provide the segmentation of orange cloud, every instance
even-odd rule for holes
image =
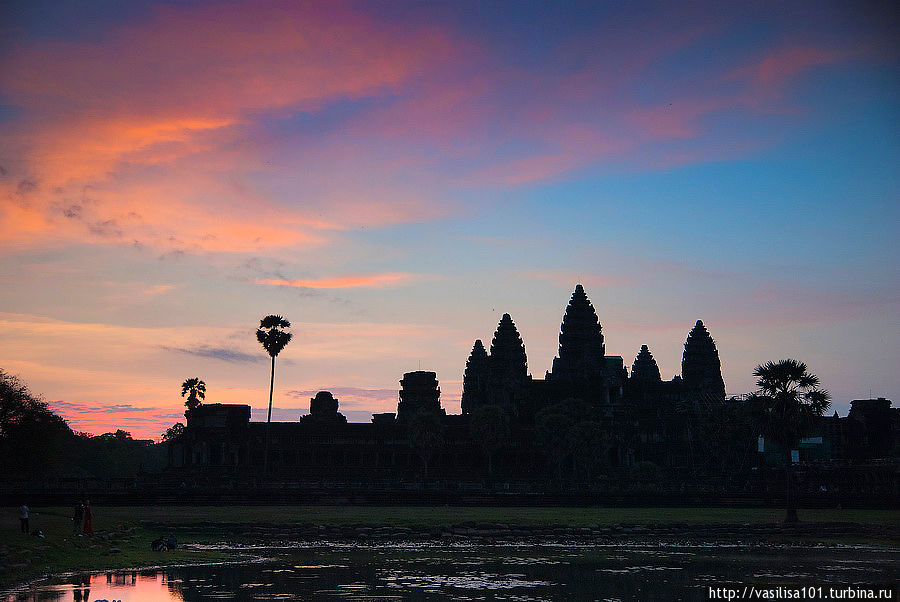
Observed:
[[[140,243],[168,250],[241,252],[322,242],[310,229],[341,228],[349,214],[378,223],[405,221],[412,212],[392,208],[342,211],[342,197],[365,207],[368,198],[353,191],[328,196],[328,211],[306,210],[325,199],[271,197],[266,194],[228,189],[227,183],[252,170],[266,170],[260,139],[240,130],[262,111],[315,112],[332,101],[394,92],[443,61],[453,47],[445,32],[424,25],[416,28],[377,21],[339,5],[274,1],[255,4],[252,9],[235,5],[153,8],[145,18],[88,40],[11,42],[0,83],[11,103],[27,108],[22,117],[1,132],[7,153],[22,158],[13,175],[0,185],[0,231],[8,241],[58,244],[64,242]],[[17,195],[14,178],[40,183],[24,204]]]
[[[386,273],[382,274],[362,275],[315,279],[256,279],[257,284],[303,288],[324,289],[367,287],[373,287],[377,288],[402,284],[414,278],[414,274],[404,273]]]

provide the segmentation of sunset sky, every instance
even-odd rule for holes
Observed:
[[[875,395],[900,400],[900,273],[897,244],[900,215],[900,58],[892,3],[842,2],[328,2],[30,1],[4,3],[0,30],[0,368],[21,378],[77,429],[97,433],[119,428],[153,439],[183,416],[182,380],[199,376],[208,384],[207,402],[247,403],[264,419],[269,379],[268,358],[253,336],[261,316],[278,312],[293,322],[294,340],[278,358],[274,417],[289,421],[308,411],[309,399],[320,388],[333,391],[350,421],[368,421],[372,412],[395,411],[399,378],[417,367],[437,372],[446,411],[457,414],[465,360],[476,337],[488,344],[502,313],[511,313],[526,344],[530,373],[542,378],[556,352],[560,320],[575,283],[582,282],[600,317],[609,355],[623,355],[629,368],[642,343],[649,346],[667,379],[679,373],[684,337],[701,318],[717,342],[729,395],[752,391],[754,365],[787,357],[805,360],[834,396],[834,407],[844,416],[850,400]]]

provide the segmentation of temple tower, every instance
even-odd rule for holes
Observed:
[[[524,396],[524,387],[528,378],[527,371],[527,358],[524,344],[509,314],[504,314],[493,337],[489,359],[489,378],[488,393],[489,403],[503,405],[512,405],[517,406]]]
[[[647,345],[643,345],[633,364],[630,378],[637,381],[652,383],[661,382],[661,375],[656,361],[649,350]]]
[[[600,324],[596,313],[581,284],[577,284],[565,312],[560,330],[558,357],[553,359],[552,376],[553,380],[576,381],[587,381],[596,380],[602,373],[604,365],[605,346]]]
[[[717,349],[714,341],[701,320],[698,320],[686,339],[683,356],[682,369],[682,377],[686,388],[691,391],[698,391],[716,400],[725,400],[725,387],[721,372],[721,365]]]
[[[319,391],[316,396],[310,399],[310,413],[300,418],[300,422],[334,423],[345,424],[347,421],[345,416],[338,411],[339,405],[338,399],[334,397],[332,393],[327,391]]]
[[[443,415],[444,411],[440,406],[440,390],[435,372],[418,371],[403,374],[403,378],[400,382],[401,388],[399,393],[398,412],[398,420],[407,420],[419,411],[433,412]]]
[[[462,414],[469,414],[476,408],[487,403],[487,396],[490,374],[490,359],[480,339],[475,341],[472,351],[467,361],[463,379],[463,388],[461,400]]]

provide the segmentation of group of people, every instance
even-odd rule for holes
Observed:
[[[87,535],[93,535],[93,527],[92,522],[93,516],[89,499],[83,502],[79,502],[74,506],[73,523],[73,534],[77,535],[80,533]]]
[[[72,518],[73,524],[73,534],[78,535],[78,534],[93,535],[93,515],[89,500],[85,500],[77,503],[74,507],[74,513]],[[32,532],[30,528],[30,509],[25,503],[19,508],[20,520],[20,526],[22,534],[35,534],[39,533],[43,536],[42,532],[38,530]]]
[[[165,538],[162,536],[151,542],[151,551],[166,551],[174,549],[177,547],[177,541],[174,535],[170,534]]]

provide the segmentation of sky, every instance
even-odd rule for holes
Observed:
[[[531,375],[542,379],[557,351],[560,320],[576,282],[584,285],[601,321],[608,355],[621,355],[629,368],[642,343],[648,345],[666,379],[679,373],[684,340],[698,318],[716,339],[729,395],[752,391],[756,364],[791,357],[805,361],[833,396],[833,407],[844,416],[852,399],[882,396],[900,400],[900,272],[897,253],[900,84],[897,12],[888,2],[399,2],[233,2],[32,0],[3,3],[0,30],[0,369],[17,375],[79,431],[100,433],[121,428],[154,439],[184,415],[181,381],[196,376],[207,382],[207,402],[251,404],[255,419],[265,418],[270,362],[253,335],[261,317],[279,313],[292,322],[293,340],[277,359],[274,419],[293,420],[305,413],[316,390],[331,390],[350,421],[368,421],[372,412],[395,411],[399,378],[410,370],[436,371],[446,411],[458,414],[463,369],[475,338],[488,345],[502,313],[510,313],[525,342]]]

